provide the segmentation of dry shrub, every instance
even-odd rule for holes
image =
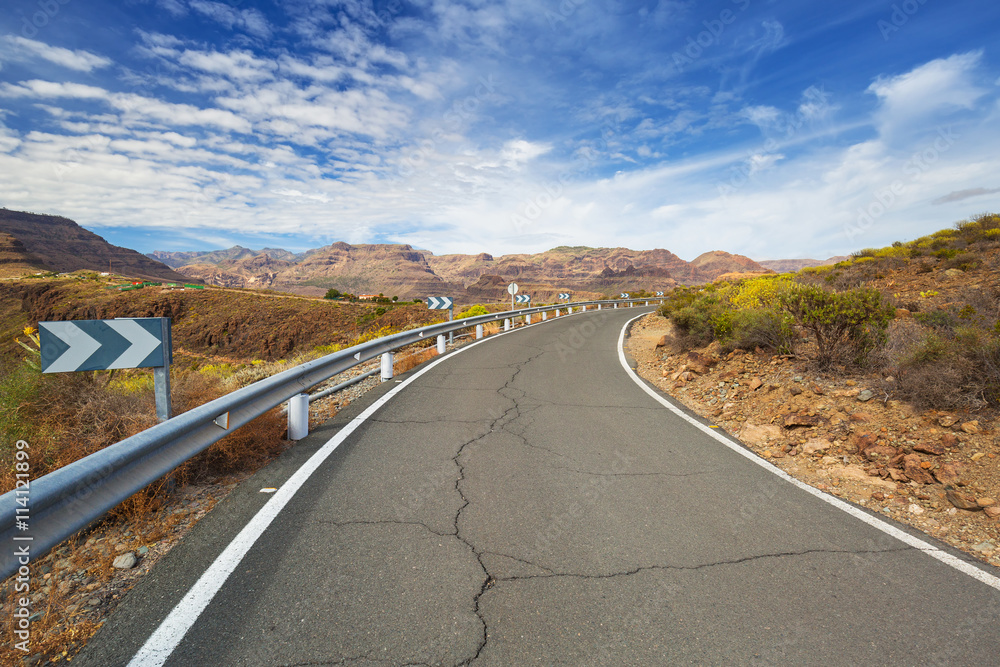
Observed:
[[[289,445],[285,438],[286,420],[279,408],[274,408],[212,445],[206,450],[181,466],[176,472],[179,481],[186,483],[205,480],[215,476],[222,476],[245,471],[254,471],[281,453]],[[172,385],[175,414],[180,414],[217,398],[227,393],[226,381],[221,377],[192,372],[179,375]]]
[[[436,348],[426,348],[396,360],[394,364],[394,374],[398,375],[409,371],[437,355]]]
[[[907,401],[919,408],[978,410],[987,406],[1000,404],[1000,341],[990,333],[960,328],[958,333],[945,327],[922,326],[913,320],[903,319],[893,323],[889,331],[889,340],[884,352],[883,372],[896,376],[893,388],[896,397]]]

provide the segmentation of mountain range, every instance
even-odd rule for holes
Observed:
[[[262,288],[317,295],[331,288],[350,293],[381,293],[403,297],[470,292],[483,299],[502,298],[509,281],[531,287],[533,294],[574,290],[577,296],[605,294],[633,289],[666,290],[680,284],[688,285],[709,282],[726,273],[766,272],[770,270],[746,257],[718,251],[706,253],[689,263],[665,249],[638,251],[622,248],[557,247],[543,253],[494,256],[484,253],[473,255],[439,255],[404,244],[352,245],[340,242],[297,255],[283,250],[268,249],[254,251],[238,246],[222,251],[195,253],[154,252],[149,255],[179,272],[210,284],[233,287]]]
[[[780,260],[757,262],[747,257],[720,251],[707,252],[689,262],[665,249],[641,250],[561,246],[542,253],[495,256],[485,253],[439,255],[404,244],[349,244],[341,242],[299,253],[273,248],[254,250],[237,246],[225,250],[180,252],[155,251],[147,255],[113,245],[67,218],[0,209],[0,275],[41,271],[109,270],[127,276],[175,281],[199,282],[226,287],[265,289],[318,296],[333,288],[352,294],[377,293],[404,298],[449,295],[462,300],[501,300],[507,298],[506,285],[514,281],[538,300],[554,300],[559,292],[570,291],[579,299],[638,289],[661,291],[680,285],[703,284],[724,275],[790,270],[840,260]]]

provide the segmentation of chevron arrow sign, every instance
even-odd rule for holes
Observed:
[[[659,291],[655,293],[657,297],[662,297],[664,296],[664,292],[663,291]]]
[[[630,297],[630,296],[628,293],[624,293],[624,292],[620,294],[620,298],[626,299]]]
[[[531,296],[527,294],[516,295],[515,299],[516,303],[530,303],[531,299]]]
[[[169,345],[164,345],[162,318],[123,318],[110,320],[90,320],[51,322],[38,322],[41,354],[41,371],[46,373],[149,367],[163,367],[168,363]]]
[[[557,297],[561,300],[569,300],[572,296],[568,293],[560,293]]]
[[[449,297],[428,297],[427,300],[429,309],[442,309],[447,310],[453,308],[453,299]]]

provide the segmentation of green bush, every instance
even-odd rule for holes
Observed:
[[[455,316],[455,319],[462,319],[490,314],[489,311],[482,304],[476,304],[463,311]]]
[[[731,310],[717,321],[726,323],[724,330],[717,325],[716,332],[724,335],[716,335],[724,349],[730,350],[738,348],[752,350],[758,347],[772,349],[782,354],[793,353],[794,343],[793,319],[786,313],[775,309]]]
[[[17,440],[30,438],[30,428],[21,408],[37,395],[41,378],[41,373],[25,364],[12,364],[0,374],[0,440],[4,447],[12,447]]]
[[[661,315],[671,320],[683,336],[681,342],[684,347],[691,347],[707,344],[717,337],[716,328],[726,326],[722,319],[727,309],[723,303],[717,290],[710,286],[702,289],[690,288],[678,288],[669,296],[659,310]]]
[[[873,352],[885,344],[888,325],[894,315],[894,308],[889,304],[883,302],[881,293],[871,288],[861,288],[838,292],[829,291],[815,285],[799,285],[781,296],[781,307],[792,316],[798,324],[814,334],[818,350],[818,361],[821,366],[828,366],[835,361],[845,360],[845,352],[853,352],[854,362],[865,364]]]

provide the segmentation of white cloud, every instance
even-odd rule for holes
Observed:
[[[936,116],[959,109],[971,109],[987,91],[975,83],[976,71],[981,64],[982,52],[969,52],[931,61],[901,75],[877,78],[867,89],[878,97],[880,106],[877,116],[883,133],[891,133],[931,123]]]
[[[37,41],[14,35],[6,35],[2,37],[3,43],[0,47],[0,53],[7,58],[16,59],[26,59],[30,57],[41,58],[57,65],[81,72],[90,72],[96,69],[110,66],[113,62],[105,57],[81,50],[72,50],[61,47],[53,46]]]
[[[783,114],[780,110],[772,106],[752,106],[745,109],[740,113],[752,123],[763,129],[771,128]]]
[[[272,78],[276,66],[275,62],[260,59],[246,51],[235,51],[227,53],[196,51],[186,50],[178,58],[179,63],[197,70],[242,81],[252,81]]]
[[[34,80],[15,84],[0,84],[0,94],[13,97],[58,98],[102,100],[120,112],[124,123],[151,122],[192,126],[204,125],[244,133],[251,131],[251,123],[229,111],[211,108],[203,109],[187,104],[177,104],[129,93],[113,93],[101,88],[81,84],[52,82]]]
[[[174,16],[179,17],[186,15],[188,11],[186,7],[178,0],[157,0],[157,5],[164,9]]]
[[[510,168],[518,168],[518,166],[550,151],[552,146],[541,143],[534,143],[521,139],[508,141],[504,146],[501,152],[501,157],[506,165]]]
[[[240,10],[228,4],[206,0],[190,0],[190,5],[192,9],[231,30],[241,30],[260,38],[265,39],[270,37],[272,30],[266,19],[259,10],[253,9]]]
[[[18,97],[56,98],[60,97],[80,99],[109,99],[111,94],[107,90],[97,87],[83,84],[54,82],[39,80],[31,80],[17,84],[3,83],[0,87],[0,95]]]

